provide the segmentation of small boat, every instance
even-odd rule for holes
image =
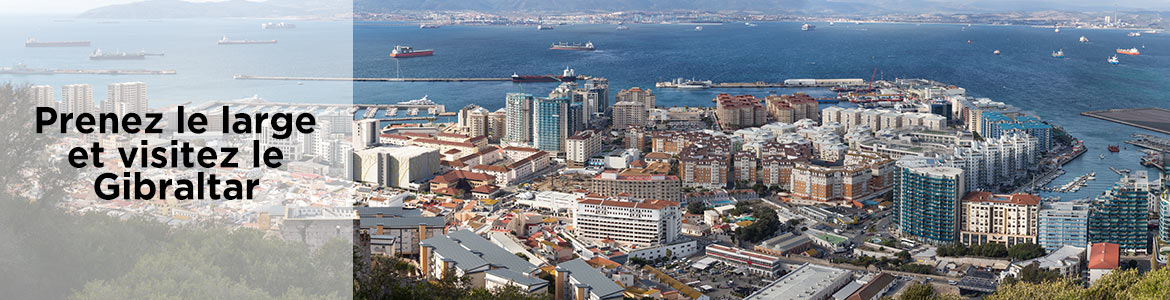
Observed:
[[[972,44],[972,42],[973,41],[969,40],[968,39],[967,44]]]
[[[1079,42],[1083,43],[1087,43],[1089,41],[1086,37],[1082,35],[1079,39]]]
[[[1064,58],[1064,54],[1062,49],[1059,50],[1054,52],[1052,52],[1051,56],[1055,58]]]
[[[815,25],[807,24],[803,24],[801,28],[802,31],[810,31],[815,29]]]
[[[1127,36],[1132,37],[1141,37],[1142,33],[1140,32],[1131,32],[1127,34]]]
[[[696,31],[702,31],[703,29],[703,27],[701,26],[697,26],[693,29]]]
[[[998,55],[1002,54],[1001,53],[1000,50],[995,50],[994,49],[993,54]]]
[[[1054,33],[1060,33],[1060,31],[1059,27],[1055,27],[1054,29]]]
[[[544,25],[540,24],[542,25],[538,25],[537,28],[539,30],[552,30],[555,28],[552,26]]]
[[[420,24],[420,29],[436,29],[441,27],[441,25],[435,24]]]
[[[757,26],[756,24],[749,22],[745,22],[744,25],[749,27],[753,27]]]
[[[1114,65],[1115,65],[1119,64],[1119,60],[1117,56],[1115,55],[1107,59],[1108,62]]]
[[[1104,154],[1100,154],[1100,159],[1102,159],[1102,161],[1105,157],[1105,155]]]
[[[618,25],[616,28],[617,31],[624,31],[629,30],[629,27],[624,25]]]
[[[1107,149],[1111,152],[1119,152],[1120,150],[1118,145],[1109,145]]]

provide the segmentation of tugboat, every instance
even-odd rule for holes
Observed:
[[[1115,152],[1114,153],[1121,151],[1120,150],[1118,145],[1109,145],[1107,149],[1111,152]]]

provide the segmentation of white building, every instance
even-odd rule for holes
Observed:
[[[1080,262],[1084,258],[1085,248],[1066,245],[1042,257],[1029,260],[1012,262],[1004,274],[1018,277],[1023,268],[1035,263],[1040,270],[1051,270],[1056,272],[1062,276],[1076,278],[1080,276]]]
[[[762,289],[743,299],[748,300],[770,300],[775,299],[798,300],[822,300],[827,299],[837,291],[852,281],[854,275],[851,271],[830,267],[806,263],[778,279]]]
[[[626,201],[606,199],[588,199],[577,202],[573,222],[575,234],[578,238],[597,240],[606,239],[611,239],[620,243],[641,247],[646,247],[673,243],[678,240],[681,233],[681,225],[682,215],[679,202],[664,200],[650,200],[643,202]]]
[[[566,142],[566,158],[570,163],[572,167],[578,167],[582,166],[595,154],[601,150],[601,144],[602,134],[596,130],[584,130],[569,137]]]
[[[576,208],[578,200],[584,197],[584,194],[566,193],[551,191],[541,191],[534,194],[526,194],[517,195],[516,200],[516,204],[535,208],[541,208],[556,212],[563,211],[572,213]]]
[[[360,150],[372,147],[379,143],[380,132],[379,123],[377,119],[364,119],[362,120],[354,121],[353,128],[353,148],[356,150]]]
[[[29,91],[30,97],[38,107],[47,107],[55,109],[58,109],[58,105],[54,97],[52,86],[46,85],[37,85],[29,87]]]
[[[90,112],[94,111],[93,93],[92,86],[85,84],[73,84],[63,86],[61,95],[62,101],[61,113],[74,113],[74,114]]]
[[[107,92],[107,97],[103,104],[102,111],[122,114],[127,113],[145,113],[150,111],[147,98],[146,89],[146,84],[142,82],[126,82],[122,83],[115,83],[108,85]]]

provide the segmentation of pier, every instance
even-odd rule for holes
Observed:
[[[244,75],[235,75],[233,78],[237,80],[280,80],[303,81],[351,81],[396,82],[470,82],[493,81],[513,81],[510,77],[473,78],[469,77],[465,78],[377,78],[333,77],[300,77]]]
[[[1170,139],[1161,138],[1146,134],[1135,133],[1132,136],[1137,139],[1131,140],[1126,140],[1125,143],[1148,149],[1159,151],[1170,151]]]
[[[178,73],[174,70],[153,70],[131,69],[38,69],[19,67],[6,67],[0,69],[0,74],[17,75],[174,75]]]
[[[715,83],[708,81],[688,81],[680,78],[673,81],[656,82],[656,88],[680,88],[684,89],[693,88],[805,88],[826,87],[849,86],[863,86],[867,84],[863,79],[790,79],[779,82],[767,82],[763,81],[749,82],[735,82]],[[702,83],[702,87],[692,86],[696,83]],[[679,85],[688,85],[682,87]]]

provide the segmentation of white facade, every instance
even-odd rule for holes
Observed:
[[[108,85],[107,92],[107,97],[103,106],[103,112],[109,112],[122,114],[129,113],[137,113],[139,114],[149,112],[148,102],[146,92],[146,84],[142,82],[125,82],[123,83],[115,83]]]
[[[595,130],[585,130],[571,136],[566,142],[566,158],[570,161],[580,163],[586,163],[588,159],[601,150],[601,133]]]
[[[590,199],[579,201],[576,206],[573,221],[575,233],[578,238],[597,240],[611,239],[620,243],[643,247],[675,243],[681,234],[681,227],[682,213],[678,202],[663,200],[653,200],[642,202]]]
[[[354,177],[355,181],[383,186],[407,189],[416,189],[425,180],[432,178],[439,168],[439,155],[438,150],[423,147],[411,146],[382,146],[378,147],[355,151],[354,166],[355,173]]]

